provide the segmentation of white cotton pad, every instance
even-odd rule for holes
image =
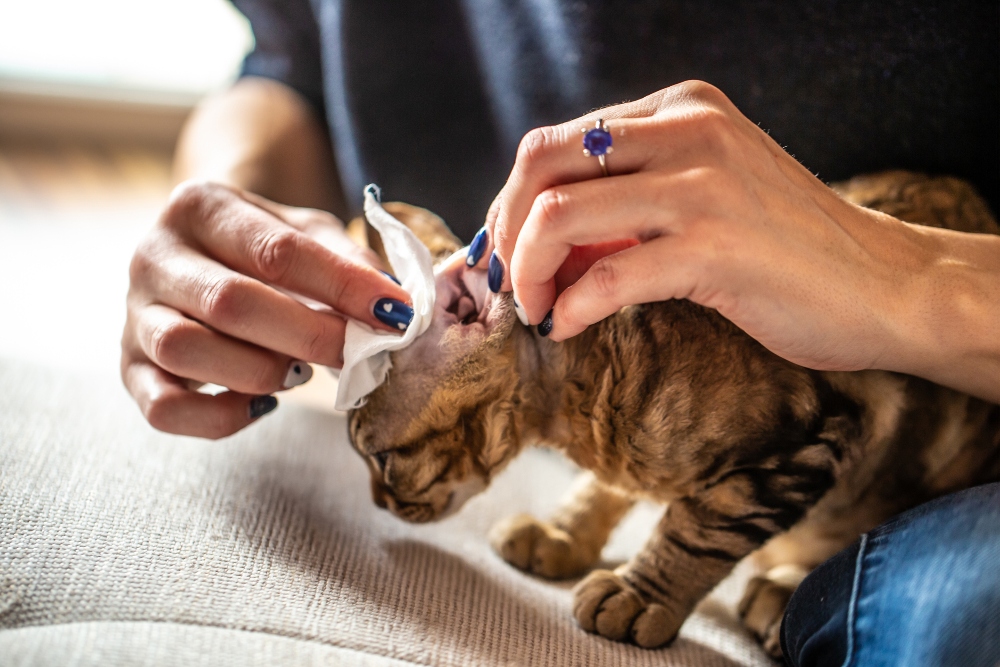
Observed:
[[[348,319],[344,350],[344,364],[339,376],[339,383],[335,407],[340,410],[354,409],[363,405],[367,396],[384,381],[391,367],[390,352],[407,347],[430,326],[436,294],[431,254],[422,242],[402,223],[391,215],[381,206],[379,188],[373,184],[364,189],[364,212],[368,221],[379,233],[393,272],[412,299],[413,319],[403,335],[376,330],[366,324]]]

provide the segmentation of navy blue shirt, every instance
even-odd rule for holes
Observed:
[[[702,79],[720,87],[747,116],[826,182],[891,167],[958,176],[971,180],[997,211],[1000,176],[1000,6],[997,2],[908,0],[763,0],[759,2],[542,0],[232,0],[251,22],[257,45],[244,62],[243,74],[275,78],[298,90],[327,121],[344,190],[351,205],[358,207],[364,183],[379,182],[388,198],[421,205],[440,213],[460,236],[469,241],[510,170],[519,140],[530,128],[569,120],[597,107],[637,98],[686,79]]]

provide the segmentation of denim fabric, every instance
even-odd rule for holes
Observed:
[[[863,536],[857,543],[827,561],[806,578],[790,600],[782,628],[782,645],[787,661],[796,667],[818,666],[995,667],[1000,664],[1000,483],[991,483],[946,496],[902,514]]]

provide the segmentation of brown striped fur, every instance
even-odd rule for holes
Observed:
[[[550,578],[574,577],[594,566],[613,527],[639,497],[666,504],[665,514],[643,550],[615,571],[593,570],[575,589],[574,613],[581,626],[609,638],[654,648],[670,641],[698,601],[751,552],[764,574],[751,581],[739,610],[746,624],[774,655],[780,653],[776,635],[787,598],[806,572],[890,516],[942,494],[1000,478],[1000,407],[913,377],[878,371],[843,373],[810,371],[777,357],[713,311],[682,300],[628,307],[564,343],[554,343],[516,322],[509,296],[494,298],[486,326],[463,333],[425,334],[423,344],[395,353],[389,378],[349,420],[352,443],[369,463],[375,500],[408,521],[429,521],[455,510],[468,496],[479,490],[526,445],[543,444],[557,448],[587,471],[549,522],[518,515],[494,527],[490,538],[501,555],[516,567]],[[834,186],[845,198],[912,222],[981,233],[1000,233],[987,208],[968,185],[957,180],[890,171]],[[441,223],[431,240],[441,251],[458,248]]]

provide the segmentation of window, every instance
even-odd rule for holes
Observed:
[[[53,88],[63,86],[78,91],[86,89],[137,93],[164,94],[195,98],[234,79],[243,56],[253,43],[247,21],[226,0],[10,0],[0,3],[0,81],[9,86],[32,84]]]

